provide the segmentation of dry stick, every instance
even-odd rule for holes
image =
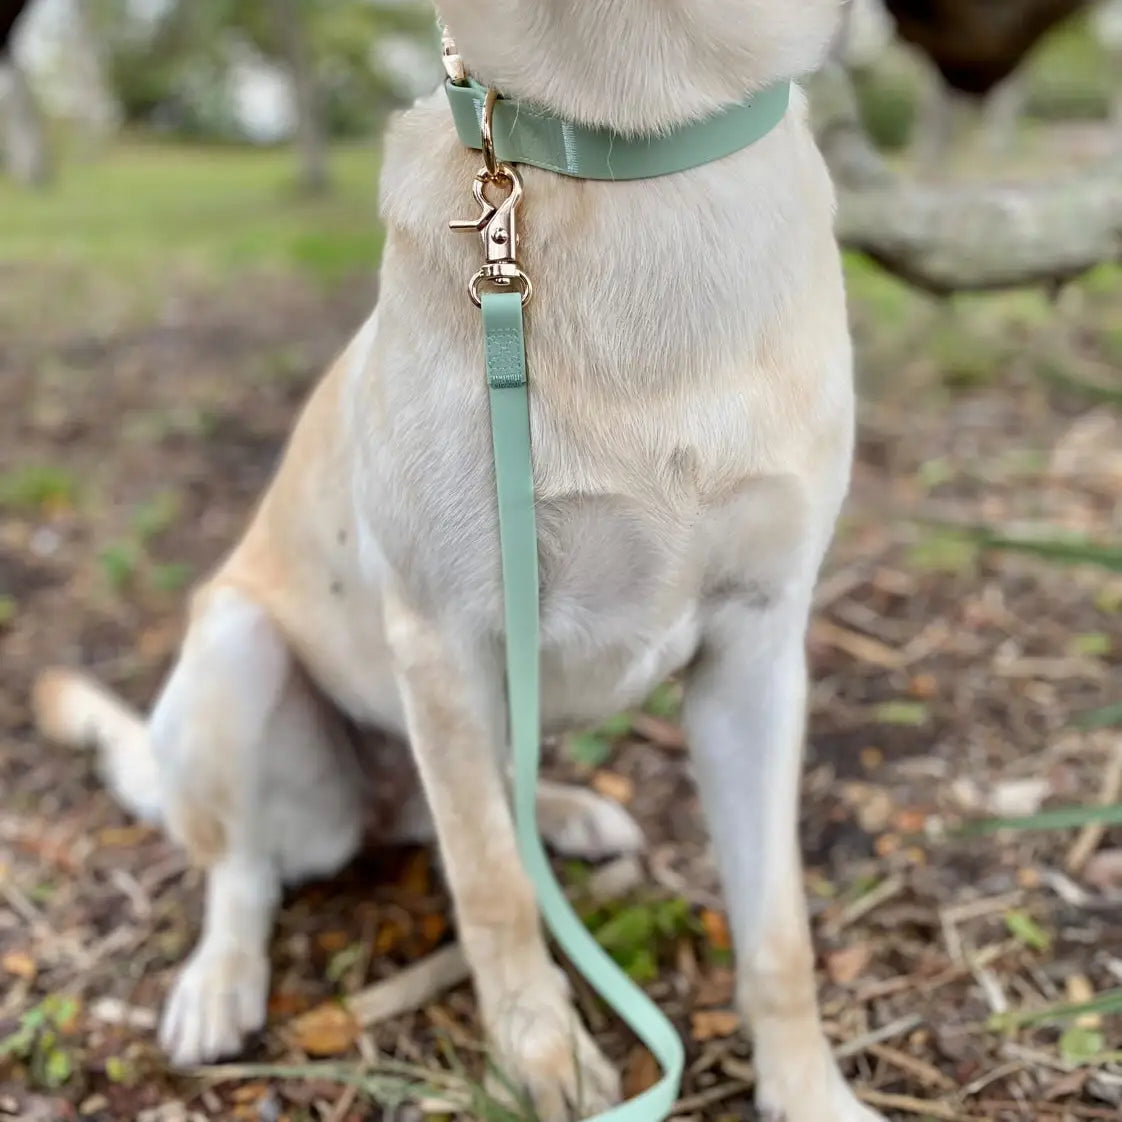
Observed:
[[[1103,823],[1090,822],[1084,826],[1068,853],[1065,864],[1069,873],[1078,874],[1100,844],[1106,829]],[[1104,770],[1101,788],[1097,802],[1101,807],[1116,803],[1122,790],[1122,741],[1116,744]]]
[[[434,953],[383,981],[358,992],[346,1000],[346,1006],[359,1025],[365,1028],[400,1015],[417,1010],[442,993],[466,980],[470,974],[460,944],[453,944]]]
[[[751,1085],[739,1080],[734,1080],[681,1099],[675,1104],[673,1111],[675,1115],[689,1113],[709,1106],[750,1090]]]
[[[907,1095],[887,1093],[865,1088],[857,1088],[857,1096],[869,1105],[940,1120],[944,1122],[989,1122],[989,1118],[972,1114],[963,1113],[957,1108],[949,1104],[935,1100],[927,1100]]]
[[[930,1063],[912,1056],[898,1049],[877,1043],[867,1047],[868,1053],[890,1065],[898,1069],[909,1073],[926,1085],[941,1090],[953,1091],[957,1089],[955,1081]]]
[[[830,937],[836,935],[846,927],[860,919],[901,892],[905,886],[904,880],[896,875],[892,875],[848,906],[833,920],[823,925],[823,932]]]
[[[905,664],[902,653],[871,637],[841,626],[825,619],[816,619],[811,624],[810,633],[811,639],[847,654],[858,660],[889,670],[899,669]]]
[[[1107,1120],[1105,1122],[1116,1122],[1119,1116],[1117,1107],[1113,1108],[1098,1108],[1075,1103],[1054,1104],[1049,1103],[1044,1105],[1043,1109],[1062,1115],[1080,1118]],[[987,1099],[981,1101],[981,1105],[998,1111],[1011,1110],[1023,1111],[1025,1105],[1015,1100],[995,1100]]]
[[[327,1117],[325,1122],[343,1122],[349,1112],[354,1105],[359,1093],[359,1089],[356,1085],[352,1084],[345,1087]]]
[[[815,612],[824,610],[866,582],[869,577],[869,568],[866,563],[851,565],[836,572],[820,581],[815,591],[813,603]]]
[[[907,1015],[844,1043],[834,1049],[834,1055],[839,1059],[851,1058],[887,1040],[903,1035],[920,1025],[923,1019],[919,1014]]]

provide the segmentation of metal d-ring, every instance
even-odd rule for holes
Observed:
[[[495,152],[493,137],[493,118],[495,106],[499,96],[497,91],[492,87],[487,89],[481,120],[481,128],[482,150],[486,169],[490,177],[496,180],[500,175],[500,165]]]

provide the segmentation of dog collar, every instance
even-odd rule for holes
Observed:
[[[790,103],[791,82],[782,80],[708,117],[661,134],[630,137],[607,129],[584,126],[566,121],[531,103],[499,98],[494,107],[493,124],[494,153],[499,162],[514,164],[526,164],[577,178],[596,180],[633,180],[657,177],[704,165],[747,147],[766,136],[783,118]],[[467,75],[458,81],[446,80],[445,87],[459,139],[468,147],[482,150],[481,124],[487,89]]]

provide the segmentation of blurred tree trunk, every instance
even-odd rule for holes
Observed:
[[[842,67],[831,64],[816,75],[810,89],[815,131],[838,187],[837,234],[842,245],[863,252],[908,283],[936,294],[1037,285],[1058,286],[1103,262],[1122,262],[1122,154],[1072,174],[1018,184],[988,183],[926,184],[898,175],[884,164],[861,125],[850,79]]]
[[[76,116],[86,125],[80,137],[83,146],[95,151],[115,134],[121,123],[123,113],[112,86],[102,35],[103,28],[91,17],[86,3],[78,2],[71,6],[70,49],[73,53],[73,65],[81,84],[84,112]]]
[[[42,187],[51,179],[51,166],[44,123],[25,75],[10,53],[0,52],[0,155],[9,174],[18,182],[26,186]]]
[[[300,164],[299,179],[301,190],[309,194],[322,194],[329,189],[326,144],[323,122],[320,115],[312,55],[300,0],[271,0],[279,39],[293,91],[297,120],[296,145]]]

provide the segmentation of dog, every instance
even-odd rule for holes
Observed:
[[[355,779],[369,729],[408,741],[429,809],[483,1021],[498,1064],[526,1090],[542,1122],[560,1122],[618,1100],[618,1077],[580,1023],[548,954],[531,885],[519,862],[506,794],[502,592],[493,465],[478,315],[464,292],[476,254],[446,223],[468,208],[479,155],[463,148],[439,91],[397,117],[386,138],[380,204],[387,233],[378,305],[305,406],[278,472],[242,540],[194,598],[186,641],[146,728],[89,680],[56,671],[39,684],[36,701],[42,728],[61,740],[97,739],[111,783],[133,808],[155,815],[208,871],[204,936],[170,998],[163,1039],[181,1062],[231,1051],[264,1017],[269,919],[283,878],[333,870],[356,846],[373,783]],[[526,326],[542,595],[543,733],[591,723],[635,705],[671,673],[684,680],[684,720],[728,906],[737,959],[737,1002],[755,1043],[758,1106],[766,1119],[794,1122],[877,1122],[844,1083],[820,1024],[796,830],[807,686],[804,645],[813,587],[848,486],[854,434],[852,359],[830,181],[797,90],[783,121],[764,138],[734,155],[682,173],[634,182],[588,182],[525,167],[522,264],[536,284]],[[632,135],[658,133],[820,65],[836,33],[842,0],[440,0],[440,12],[474,78],[564,118]],[[569,791],[545,790],[554,841],[577,851],[620,850],[638,845],[633,822]],[[423,832],[424,814],[405,800],[399,832]]]

